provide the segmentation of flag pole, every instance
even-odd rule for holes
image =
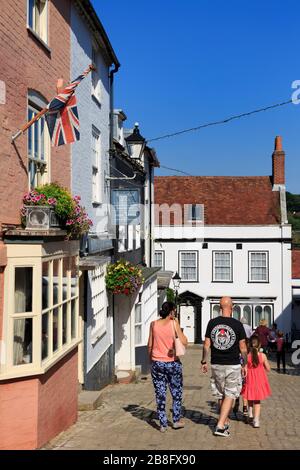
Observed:
[[[21,129],[16,132],[12,137],[12,142],[13,142],[22,134],[33,124],[48,111],[48,108],[43,108],[40,112],[35,115],[32,119],[23,126],[22,125]]]
[[[39,112],[29,121],[16,132],[12,137],[12,143],[29,128],[33,124],[44,115],[48,112],[48,107],[44,108]],[[96,70],[94,64],[90,64],[83,74],[83,75],[87,75],[89,73],[93,70]]]

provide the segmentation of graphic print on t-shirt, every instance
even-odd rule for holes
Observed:
[[[234,344],[236,340],[236,335],[234,331],[230,326],[223,324],[218,324],[212,329],[211,334],[211,339],[215,348],[221,350],[226,350],[232,347]]]

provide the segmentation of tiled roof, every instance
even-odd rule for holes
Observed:
[[[206,224],[211,225],[271,225],[280,223],[279,191],[272,191],[272,186],[271,177],[265,176],[244,177],[202,176],[167,176],[165,177],[155,177],[155,204],[204,204],[204,219]],[[158,213],[156,213],[156,223],[158,223]]]
[[[293,279],[297,279],[300,278],[300,250],[292,250],[292,277]]]

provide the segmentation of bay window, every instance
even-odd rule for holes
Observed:
[[[237,303],[233,298],[233,304],[232,317],[240,321],[245,318],[247,324],[251,326],[254,329],[259,326],[260,320],[264,319],[267,321],[267,325],[269,328],[273,324],[274,318],[274,303],[264,303],[263,301],[260,303],[255,303],[254,298],[251,303],[245,303],[237,301]],[[211,304],[211,318],[215,318],[221,315],[220,307],[219,302],[213,301]]]
[[[64,252],[50,256],[37,256],[40,245],[26,246],[27,252],[32,253],[30,257],[24,257],[24,245],[8,245],[8,254],[17,246],[18,257],[8,255],[8,263],[5,273],[5,315],[3,339],[6,345],[6,357],[0,369],[0,377],[5,376],[11,377],[43,373],[66,353],[78,344],[78,297],[79,293],[78,282],[78,260],[76,255]]]

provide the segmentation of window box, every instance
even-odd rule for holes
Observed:
[[[54,207],[46,206],[25,206],[26,214],[26,230],[48,230],[51,228],[55,228],[62,227],[62,222],[57,215],[55,211]]]

